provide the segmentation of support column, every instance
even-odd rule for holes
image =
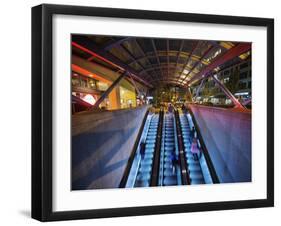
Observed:
[[[232,101],[234,103],[235,107],[244,109],[245,108],[236,98],[221,82],[216,76],[217,75],[212,75],[212,77],[214,80],[217,85],[218,83],[218,85],[222,91],[223,91],[225,95],[229,97]]]
[[[120,100],[119,85],[117,85],[111,92],[108,96],[108,97],[110,104],[110,108],[109,108],[110,110],[119,109],[120,107]]]
[[[129,77],[131,81],[133,84],[133,85],[135,88],[137,92],[137,96],[140,96],[140,92],[132,77],[131,73],[129,73]]]
[[[188,87],[186,93],[186,100],[192,102],[193,100],[193,96],[191,92],[190,87]]]
[[[92,109],[98,108],[99,106],[103,101],[119,83],[123,78],[126,74],[126,72],[125,72],[121,74],[111,85],[101,96],[92,107]]]
[[[202,80],[197,90],[196,89],[196,94],[194,98],[197,98],[201,89],[202,89],[204,82],[205,84],[206,78],[202,79]]]

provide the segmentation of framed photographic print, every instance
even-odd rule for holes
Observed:
[[[32,217],[41,221],[46,221],[127,216],[247,208],[274,206],[274,19],[152,11],[43,4],[32,8]]]

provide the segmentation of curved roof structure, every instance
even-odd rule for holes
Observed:
[[[225,41],[187,40],[176,39],[131,37],[106,36],[94,35],[73,35],[72,39],[73,53],[89,61],[94,61],[114,70],[124,70],[131,74],[134,78],[150,87],[154,87],[162,83],[166,83],[184,87],[193,82],[199,80],[210,72],[218,70],[228,64],[237,62],[246,58],[250,55],[250,43],[237,43]]]

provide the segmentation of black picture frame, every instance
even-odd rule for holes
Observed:
[[[125,9],[88,7],[80,6],[54,5],[43,4],[32,8],[32,218],[42,221],[71,220],[76,219],[95,218],[116,217],[140,215],[161,214],[200,211],[221,210],[264,207],[269,207],[274,206],[274,19],[230,16],[209,15],[171,12],[149,11]],[[151,20],[174,21],[231,25],[242,25],[263,27],[267,27],[267,174],[267,198],[254,200],[217,202],[186,204],[177,204],[143,207],[118,208],[91,210],[79,210],[55,212],[52,209],[52,114],[53,107],[52,98],[52,20],[54,14],[71,15],[92,16],[116,18],[144,19]]]

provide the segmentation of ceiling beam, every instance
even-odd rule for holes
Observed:
[[[227,51],[223,54],[217,58],[207,66],[201,71],[194,75],[191,80],[187,82],[187,84],[191,84],[208,76],[210,76],[210,74],[209,73],[213,71],[216,67],[220,66],[230,60],[250,50],[251,48],[251,43],[240,43],[238,44]]]
[[[118,47],[122,50],[121,51],[123,50],[127,53],[129,57],[137,63],[142,70],[143,72],[145,69],[140,62],[136,60],[136,59],[132,54],[124,45],[121,44],[116,47]],[[146,72],[146,74],[149,78],[151,75]]]
[[[143,56],[143,58],[144,56],[146,60],[147,58],[147,60],[151,66],[153,64],[151,62],[144,51],[136,38],[134,39],[137,45]]]
[[[181,53],[184,45],[184,40],[182,40],[181,43],[177,56],[176,65],[174,74],[175,73],[176,75],[176,70],[179,62],[180,56]]]
[[[135,59],[138,61],[139,61],[143,59],[147,59],[155,57],[157,58],[158,54],[159,56],[163,56],[166,57],[167,52],[166,51],[164,52],[158,51],[154,51],[152,52],[146,52],[146,56],[142,56]],[[179,52],[173,50],[169,52],[169,56],[174,56],[174,55],[178,56]],[[186,56],[181,56],[186,58],[189,57],[189,52],[181,51],[181,54],[183,54]],[[133,63],[135,62],[133,61],[132,61],[127,64]],[[175,54],[170,53],[172,52],[175,52]],[[158,53],[160,52],[161,54]]]
[[[189,57],[188,57],[186,62],[182,69],[181,73],[179,75],[179,80],[183,72],[189,63],[191,58],[191,57],[195,51],[199,44],[199,41],[196,41],[193,47],[191,52],[190,53]]]
[[[151,83],[155,83],[155,86],[159,86],[160,83],[171,84],[173,84],[179,86],[183,88],[187,88],[185,86],[178,81],[176,80],[168,80],[165,79],[161,80],[156,80]]]
[[[185,81],[188,76],[199,64],[200,63],[202,63],[202,61],[211,50],[215,48],[215,46],[210,46],[203,54],[200,59],[200,60],[196,62],[192,68],[192,70],[191,68],[187,74],[186,74],[184,79],[182,79],[182,83]]]
[[[161,74],[162,78],[163,76],[163,71],[162,70],[160,61],[159,56],[157,52],[157,51],[154,39],[151,39],[152,47],[153,45],[154,54],[156,58],[160,68]]]
[[[101,48],[107,51],[108,51],[113,48],[121,44],[126,41],[130,40],[134,37],[121,37],[123,38],[114,39],[104,44]]]
[[[138,72],[137,72],[127,65],[117,58],[112,55],[108,53],[104,50],[95,45],[95,43],[86,37],[84,36],[73,36],[72,39],[72,45],[80,49],[81,50],[86,52],[108,63],[113,66],[114,66],[120,70],[129,72],[135,80],[136,80],[140,82],[148,87],[152,87],[152,85],[138,76]]]
[[[168,67],[167,63],[161,63],[160,65],[156,64],[151,65],[154,67],[144,68],[146,69],[138,73],[140,74],[140,75],[144,73],[146,72],[144,71],[147,71],[159,69],[159,70],[164,69]],[[169,68],[173,68],[177,69],[176,68],[180,69],[183,67],[179,65],[176,67],[176,65],[170,65]]]
[[[169,79],[169,39],[166,39],[166,45],[167,49],[166,47],[167,55],[167,66],[168,64],[167,71],[167,76]]]

